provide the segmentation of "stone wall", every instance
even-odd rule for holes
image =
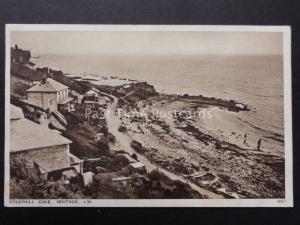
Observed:
[[[65,168],[70,166],[69,145],[67,144],[63,144],[65,145],[61,145],[48,147],[36,149],[20,151],[18,152],[11,152],[10,155],[12,160],[15,157],[19,157],[26,160],[29,163],[33,166],[35,161],[42,169],[47,171],[48,172]]]
[[[34,84],[31,81],[24,79],[20,77],[16,76],[12,74],[10,79],[10,87],[11,95],[12,95],[16,96],[20,98],[24,98],[26,95],[26,90],[27,90]]]

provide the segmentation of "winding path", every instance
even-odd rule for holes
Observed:
[[[189,185],[192,189],[196,191],[202,195],[208,196],[209,198],[218,199],[224,198],[223,196],[212,192],[206,189],[202,188],[191,182],[187,179],[183,177],[177,175],[171,172],[166,170],[163,168],[153,164],[144,156],[135,151],[130,145],[132,140],[129,136],[124,134],[118,131],[121,124],[121,121],[117,114],[114,113],[117,108],[117,104],[118,100],[115,96],[109,95],[115,100],[108,106],[105,114],[107,123],[108,130],[116,137],[116,142],[112,147],[119,150],[123,150],[129,153],[130,155],[134,153],[138,156],[139,161],[145,165],[147,171],[151,171],[155,169],[162,173],[168,177],[173,180],[178,180]]]

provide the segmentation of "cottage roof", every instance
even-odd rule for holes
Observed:
[[[47,78],[45,84],[37,85],[34,86],[27,90],[27,92],[57,92],[66,89],[68,89],[68,86],[65,85],[50,78]]]
[[[70,140],[58,134],[53,132],[49,129],[31,121],[27,119],[23,118],[16,120],[11,120],[10,125],[10,151],[13,152],[42,148],[66,144],[70,144],[71,142]]]
[[[18,107],[11,104],[10,107],[10,118],[11,120],[20,119],[24,118],[24,115],[22,109]]]
[[[140,162],[136,162],[134,163],[130,163],[130,167],[131,166],[136,169],[139,168],[145,167],[145,165]]]
[[[84,94],[88,95],[92,95],[96,93],[98,94],[102,94],[100,93],[102,92],[97,89],[93,87],[93,88],[90,89]]]
[[[126,84],[121,87],[127,89],[131,87],[131,85],[127,84]]]

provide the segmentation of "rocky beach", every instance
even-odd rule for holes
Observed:
[[[284,193],[284,160],[283,155],[270,153],[266,147],[262,150],[257,150],[250,142],[245,144],[243,135],[235,125],[230,123],[233,117],[240,112],[229,111],[212,105],[203,105],[200,101],[196,103],[192,102],[188,99],[172,97],[167,97],[148,99],[140,110],[144,110],[146,117],[136,118],[131,118],[121,117],[123,125],[126,127],[126,134],[135,142],[136,150],[139,151],[153,163],[186,178],[197,185],[208,189],[216,193],[223,194],[227,197],[238,198],[265,198],[282,197]],[[171,117],[166,118],[162,115],[173,110],[177,110],[178,112],[189,111],[190,112],[204,110],[211,113],[212,118],[206,118],[192,117],[186,113],[179,115],[174,113]],[[215,126],[214,118],[220,120],[221,116],[222,122],[226,121],[230,126]],[[153,111],[161,111],[161,115],[153,115]],[[210,120],[212,124],[208,126]]]

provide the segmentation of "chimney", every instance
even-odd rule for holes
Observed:
[[[41,79],[41,84],[46,84],[46,78],[47,80],[46,75],[43,76],[45,77]]]
[[[33,85],[41,85],[41,81],[33,81]]]

